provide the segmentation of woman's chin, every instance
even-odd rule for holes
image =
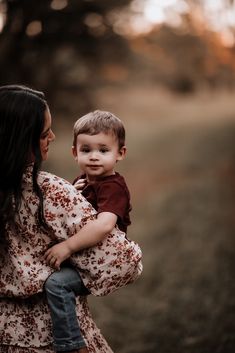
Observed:
[[[42,161],[46,161],[48,158],[48,150],[46,153],[45,151],[42,155]]]

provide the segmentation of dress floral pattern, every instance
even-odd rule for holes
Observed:
[[[47,233],[39,227],[36,220],[39,201],[33,192],[32,177],[32,166],[30,166],[25,173],[23,181],[23,200],[20,209],[17,230],[7,226],[6,239],[0,247],[0,353],[52,353],[51,319],[43,289],[44,282],[53,270],[43,261],[43,255],[48,247],[73,235],[89,220],[96,217],[96,212],[80,193],[68,182],[47,172],[39,172],[38,181],[44,195],[44,213],[47,221],[52,231]],[[79,270],[85,284],[92,294],[98,296],[106,295],[131,282],[138,278],[142,272],[141,251],[136,243],[127,239],[120,229],[116,228],[105,239],[96,246],[73,255],[71,259],[72,264]],[[77,312],[84,337],[87,343],[89,352],[111,353],[112,351],[92,319],[87,303],[86,297],[78,297],[77,302]]]

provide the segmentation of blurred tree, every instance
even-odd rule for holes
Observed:
[[[206,16],[209,16],[209,9],[206,14],[205,9],[206,0],[184,0],[188,3],[187,11],[180,13],[180,20],[177,26],[166,22],[162,24],[156,24],[149,33],[142,34],[130,40],[132,49],[135,53],[135,79],[143,81],[144,80],[156,85],[162,85],[177,93],[191,93],[200,89],[235,88],[235,67],[234,63],[235,55],[234,46],[230,47],[225,47],[224,38],[221,32],[216,32],[209,24]],[[223,0],[221,4],[223,14],[232,9],[233,3],[227,0]]]
[[[1,7],[5,14],[5,23],[0,36],[0,79],[2,84],[19,82],[33,86],[46,92],[52,105],[56,99],[56,104],[59,110],[68,110],[67,96],[70,96],[70,102],[76,103],[76,110],[84,111],[93,104],[89,89],[95,85],[99,76],[99,71],[104,64],[111,65],[114,69],[127,61],[129,52],[127,40],[116,33],[109,18],[109,12],[128,4],[132,0],[101,0],[97,1],[89,0],[78,1],[74,0],[47,0],[35,2],[30,0],[1,0]]]
[[[5,12],[6,21],[0,36],[0,77],[1,83],[21,82],[33,86],[46,92],[52,106],[56,109],[58,114],[82,113],[93,107],[92,89],[99,84],[112,81],[123,83],[130,82],[141,82],[145,80],[149,83],[165,85],[174,91],[185,93],[194,91],[203,86],[208,86],[212,88],[223,85],[229,87],[234,87],[235,77],[234,54],[234,48],[224,48],[218,35],[210,30],[206,21],[204,0],[184,0],[188,5],[189,11],[181,15],[181,25],[174,27],[167,25],[158,25],[149,33],[142,34],[137,38],[131,39],[126,36],[131,27],[130,18],[133,13],[137,15],[142,11],[134,5],[141,2],[130,0],[46,0],[35,3],[29,0],[0,0],[0,12]],[[234,5],[234,1],[228,0],[222,0],[224,11]],[[126,30],[121,32],[121,26]]]

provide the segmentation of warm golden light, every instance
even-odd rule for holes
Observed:
[[[231,3],[229,7],[224,0],[206,0],[200,4],[192,3],[190,7],[188,2],[183,0],[168,0],[164,1],[154,0],[147,0],[145,4],[144,15],[148,21],[154,25],[159,23],[166,22],[171,25],[175,23],[179,25],[180,23],[179,18],[177,21],[177,15],[187,13],[191,13],[197,23],[199,23],[202,29],[208,29],[220,33],[221,40],[225,46],[233,46],[235,41],[233,28],[235,28],[235,3]]]
[[[2,31],[4,24],[4,19],[2,14],[0,14],[0,33]]]
[[[0,1],[0,32],[1,32],[5,24],[6,18],[6,5],[1,2],[1,0]]]

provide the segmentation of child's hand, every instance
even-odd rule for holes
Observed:
[[[47,250],[44,257],[47,264],[56,269],[57,270],[61,269],[60,268],[60,264],[68,258],[70,257],[71,253],[71,251],[68,246],[65,240],[62,242],[53,246]]]
[[[74,185],[77,190],[79,190],[83,189],[86,184],[86,179],[79,179]]]

